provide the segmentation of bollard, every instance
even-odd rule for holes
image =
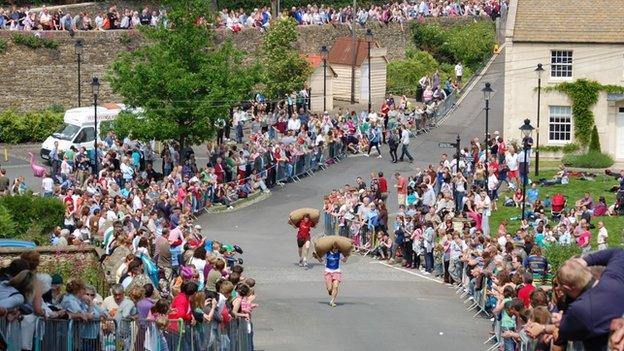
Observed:
[[[8,148],[6,147],[4,147],[4,158],[5,162],[8,162]]]

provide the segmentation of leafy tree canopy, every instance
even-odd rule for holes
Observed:
[[[111,66],[108,77],[114,92],[122,96],[126,105],[142,107],[145,112],[139,116],[125,114],[116,121],[114,128],[141,139],[178,140],[182,145],[199,143],[209,139],[215,131],[214,122],[220,118],[227,118],[230,107],[239,102],[249,93],[257,78],[257,68],[244,65],[242,53],[234,48],[230,42],[219,45],[215,44],[213,32],[209,27],[209,3],[201,0],[189,0],[183,1],[165,0],[171,29],[161,26],[154,28],[140,27],[148,43],[135,50],[121,54]]]
[[[280,18],[272,22],[264,39],[262,57],[264,90],[268,98],[279,98],[291,92],[301,90],[312,71],[310,65],[294,46],[298,38],[297,25],[293,18]]]

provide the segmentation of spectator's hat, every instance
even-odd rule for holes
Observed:
[[[202,229],[201,225],[195,225],[194,229],[195,228],[197,230],[202,230]]]
[[[51,276],[51,286],[58,285],[62,285],[63,283],[63,278],[58,274],[53,274],[55,275]]]

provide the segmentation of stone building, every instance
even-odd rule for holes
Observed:
[[[573,82],[582,78],[599,82],[604,85],[624,85],[624,0],[604,1],[586,1],[564,0],[555,3],[543,0],[511,0],[508,17],[505,42],[504,131],[506,138],[521,139],[519,128],[525,118],[529,118],[533,126],[537,128],[537,93],[538,77],[535,70],[541,62],[544,70],[541,77],[543,89],[564,82]],[[575,129],[571,99],[563,93],[542,90],[541,94],[539,131],[540,145],[563,145],[574,142]],[[612,154],[618,161],[624,161],[624,95],[600,92],[598,101],[592,108],[603,151]],[[588,134],[592,131],[581,131]]]
[[[351,88],[352,66],[355,65],[355,102],[362,104],[367,104],[369,100],[368,95],[368,74],[371,73],[371,101],[373,105],[373,109],[378,109],[385,98],[386,90],[386,79],[387,65],[388,61],[386,57],[387,52],[386,48],[381,48],[376,41],[371,42],[371,48],[370,52],[371,60],[371,65],[370,70],[368,64],[368,42],[363,39],[357,39],[354,47],[351,37],[342,37],[337,39],[331,47],[328,57],[328,61],[337,76],[333,82],[333,95],[335,99],[350,101],[351,97]],[[354,60],[354,55],[353,50],[355,50],[355,63]]]

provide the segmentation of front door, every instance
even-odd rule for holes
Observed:
[[[616,135],[616,158],[620,159],[624,159],[624,107],[619,107],[616,122],[616,126],[617,130]]]

